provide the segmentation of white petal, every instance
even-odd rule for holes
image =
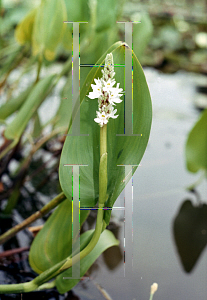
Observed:
[[[116,103],[121,103],[123,100],[119,98],[121,96],[117,95],[114,95],[109,97],[109,102],[113,105]]]
[[[94,118],[94,120],[96,123],[100,123],[100,119],[98,118]]]
[[[89,99],[94,99],[100,97],[96,94],[98,93],[93,92],[89,92],[89,95],[87,97],[91,98]]]
[[[118,117],[118,115],[115,116],[115,114],[117,111],[117,109],[113,110],[112,110],[109,116],[114,119]]]
[[[96,85],[100,85],[101,87],[102,83],[101,81],[98,77],[98,79],[94,79],[94,80],[96,84]]]
[[[120,115],[114,115],[109,117],[111,117],[111,118],[115,119]]]

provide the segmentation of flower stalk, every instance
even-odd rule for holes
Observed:
[[[102,205],[106,202],[107,198],[107,126],[106,124],[102,127],[100,127],[100,157],[99,176],[99,206]]]
[[[108,53],[105,60],[104,70],[101,71],[103,75],[101,79],[94,79],[96,84],[91,84],[92,89],[93,91],[89,93],[88,98],[93,99],[98,98],[98,111],[96,111],[97,117],[93,120],[100,125],[100,154],[99,177],[99,205],[104,205],[107,199],[107,124],[110,118],[116,119],[119,115],[115,115],[118,109],[114,109],[115,104],[123,101],[119,98],[122,96],[122,88],[119,88],[119,82],[115,88],[114,86],[116,82],[114,78],[115,75],[113,57],[112,53]]]

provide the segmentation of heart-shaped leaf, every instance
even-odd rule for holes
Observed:
[[[142,69],[135,55],[133,55],[133,134],[142,134],[142,136],[116,136],[124,133],[124,101],[116,106],[119,117],[116,119],[111,119],[107,125],[108,137],[108,188],[107,192],[109,197],[106,205],[111,208],[118,196],[132,176],[132,172],[125,177],[125,172],[124,168],[117,165],[138,165],[145,151],[147,145],[150,132],[152,115],[151,100],[145,77]],[[81,90],[80,97],[81,106],[80,107],[80,129],[81,133],[87,136],[67,136],[62,152],[61,156],[59,172],[61,186],[65,194],[68,198],[72,198],[72,168],[63,165],[69,164],[88,165],[85,167],[80,167],[80,205],[83,207],[94,207],[99,197],[99,184],[98,180],[99,176],[100,146],[99,148],[100,138],[100,127],[94,121],[98,107],[98,101],[89,99],[87,96],[94,79],[102,76],[101,70],[102,66],[96,66],[91,69]],[[118,42],[112,46],[98,62],[97,65],[104,65],[104,61],[106,54],[112,52],[113,54],[116,75],[115,76],[116,82],[120,82],[120,87],[124,88],[124,63],[125,51],[133,51],[124,43]],[[106,223],[109,223],[110,211],[106,211],[105,216]],[[68,133],[72,134],[71,120]],[[76,111],[72,114],[77,116]]]
[[[173,224],[173,229],[174,237],[177,248],[183,267],[186,272],[191,272],[202,252],[207,244],[207,205],[205,204],[198,206],[193,206],[190,200],[186,200],[182,205],[177,216],[176,217]]]
[[[197,171],[202,169],[207,170],[207,152],[206,154],[207,148],[207,108],[201,115],[199,119],[194,126],[189,134],[186,145],[186,159],[187,167],[190,172],[197,172]]]
[[[80,261],[80,277],[84,276],[84,275],[91,266],[95,261],[104,251],[110,247],[119,245],[119,241],[114,237],[113,233],[108,230],[104,230],[100,237],[98,242],[92,251],[91,251],[89,255],[88,255]],[[63,279],[63,277],[72,277],[72,269],[70,268],[58,276],[56,280],[56,286],[57,288],[60,293],[64,293],[72,289],[80,280],[81,279]],[[81,235],[81,239],[80,243],[83,244],[91,235],[93,231],[94,230],[90,230]]]

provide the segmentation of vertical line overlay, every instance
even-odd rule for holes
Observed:
[[[72,76],[72,127],[71,134],[67,134],[65,135],[80,136],[84,135],[88,136],[88,134],[80,134],[80,41],[79,24],[82,23],[89,23],[87,22],[76,22],[64,21],[64,23],[72,23]]]
[[[133,37],[133,23],[141,23],[139,22],[116,22],[119,23],[124,23],[125,25],[125,44],[126,42],[125,49],[125,127],[124,134],[117,134],[117,136],[142,136],[142,134],[133,134],[133,54],[132,56],[133,50],[133,45],[132,41]]]
[[[72,277],[64,277],[64,279],[81,279],[80,269],[80,184],[79,167],[85,166],[89,166],[87,165],[86,165],[64,164],[64,166],[72,167]],[[79,256],[78,260],[74,265],[73,261],[73,257],[74,255]]]
[[[132,174],[133,170],[133,166],[138,166],[136,165],[116,165],[118,166],[125,167],[125,176],[124,183],[125,181],[124,198],[124,213],[125,211],[124,220],[124,277],[128,277],[128,279],[133,271],[133,179]],[[127,185],[126,181],[127,183],[129,176],[131,178],[130,179]]]

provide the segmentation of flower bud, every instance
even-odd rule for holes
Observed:
[[[151,286],[151,294],[154,295],[154,294],[157,290],[158,288],[158,284],[157,283],[153,283]]]

